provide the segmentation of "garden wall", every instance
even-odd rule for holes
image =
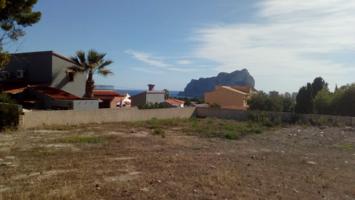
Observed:
[[[141,121],[148,120],[153,118],[162,119],[185,118],[189,118],[193,116],[196,108],[179,108],[157,109],[140,110],[135,108],[131,108],[129,109],[102,109],[83,111],[66,110],[56,111],[33,111],[27,112],[21,116],[20,124],[20,128],[32,128],[44,126],[63,125],[73,125],[93,123],[103,123],[120,122]]]
[[[270,118],[279,118],[283,121],[290,122],[298,122],[320,124],[325,124],[323,125],[330,124],[328,125],[338,124],[350,126],[355,126],[355,117],[339,116],[328,115],[306,114],[282,113],[284,112],[270,112],[248,111],[243,111],[230,109],[210,108],[196,108],[196,117],[212,117],[225,119],[244,120],[248,120],[251,115],[256,116],[260,115],[264,115]]]
[[[140,110],[136,108],[131,108],[129,109],[102,109],[82,111],[69,110],[61,111],[30,111],[21,116],[19,127],[22,128],[32,128],[44,126],[63,125],[74,125],[92,123],[128,122],[149,120],[153,118],[160,119],[189,118],[193,116],[202,117],[207,117],[238,120],[242,121],[244,120],[248,120],[251,115],[256,116],[266,116],[274,119],[279,118],[283,121],[297,121],[306,123],[311,122],[323,124],[339,124],[351,126],[355,126],[355,117],[334,116],[328,115],[316,115],[312,114],[308,115],[298,115],[290,113],[262,112],[254,112],[215,108],[176,108]]]

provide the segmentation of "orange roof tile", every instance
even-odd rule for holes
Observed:
[[[114,91],[110,90],[94,90],[93,94],[94,94],[95,97],[109,96],[114,97],[120,97],[124,96]]]
[[[251,93],[249,92],[254,90],[252,87],[248,86],[231,86],[231,88],[241,91],[245,93]]]
[[[34,91],[50,97],[51,98],[55,100],[77,100],[81,99],[81,98],[69,93],[62,90],[50,87],[44,86],[33,86],[28,88]]]
[[[15,94],[21,93],[27,88],[27,84],[19,83],[10,83],[6,84],[0,84],[0,89],[3,90],[4,93]]]
[[[171,105],[177,106],[181,106],[180,105],[185,103],[185,102],[181,100],[175,99],[169,98],[171,99],[167,99],[165,102]]]

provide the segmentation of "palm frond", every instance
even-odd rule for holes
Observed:
[[[73,56],[71,57],[70,58],[71,62],[72,61],[77,65],[82,66],[82,64],[78,58],[79,57]]]
[[[79,65],[75,65],[67,68],[70,70],[71,70],[76,73],[78,72],[79,73],[85,72],[86,71],[84,67]]]
[[[96,72],[99,74],[105,76],[112,74],[114,73],[110,70],[108,69],[100,69]]]
[[[94,66],[91,68],[94,68],[100,64],[103,60],[106,55],[105,53],[100,53],[95,50],[89,50],[87,58],[89,65]]]
[[[80,50],[76,52],[76,56],[79,61],[80,61],[82,67],[86,62],[86,56],[84,51]]]
[[[102,63],[99,63],[101,64],[97,67],[98,69],[99,70],[103,69],[109,65],[110,65],[114,62],[110,60],[105,60],[107,61],[103,61]]]

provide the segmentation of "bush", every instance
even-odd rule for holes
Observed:
[[[226,130],[224,134],[224,137],[227,139],[232,140],[236,140],[240,138],[240,134],[238,132],[229,130]]]
[[[354,84],[350,86],[345,86],[344,88],[337,91],[336,91],[334,95],[335,95],[334,99],[332,103],[333,111],[334,114],[348,116],[354,116],[355,118],[355,84]]]
[[[146,104],[142,106],[138,106],[139,109],[155,109],[166,108],[170,108],[171,106],[165,103],[149,103],[151,104]]]
[[[2,130],[6,128],[13,128],[17,126],[19,122],[19,116],[20,114],[18,105],[14,104],[0,103],[0,130]]]
[[[248,112],[248,120],[256,123],[261,124],[264,126],[271,127],[280,125],[283,122],[282,117],[280,114],[274,113],[261,112],[257,112],[253,111],[255,112]]]
[[[327,91],[329,90],[322,90],[315,96],[314,103],[314,109],[315,113],[320,114],[345,115],[343,116],[355,116],[355,85],[347,85],[345,86],[340,87],[342,88],[336,89],[334,93]]]
[[[163,129],[159,128],[154,128],[152,134],[154,135],[158,135],[162,137],[163,138],[165,138],[165,131]]]
[[[295,103],[290,94],[286,93],[287,94],[282,95],[277,92],[274,91],[267,94],[263,92],[259,92],[258,94],[254,95],[248,100],[249,110],[267,111],[280,112],[293,112]]]
[[[324,90],[319,91],[317,95],[315,96],[314,101],[314,107],[315,113],[320,114],[330,114],[332,113],[332,109],[331,106],[333,99],[333,95],[326,89],[322,89]]]
[[[0,103],[2,103],[15,104],[16,102],[12,99],[11,98],[9,95],[2,93],[0,93]]]

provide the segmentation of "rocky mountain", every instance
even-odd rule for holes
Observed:
[[[198,98],[203,97],[204,93],[207,92],[214,90],[215,86],[219,85],[234,86],[249,86],[253,87],[255,86],[255,82],[254,78],[250,75],[247,69],[242,69],[244,70],[237,70],[233,72],[229,73],[227,73],[223,72],[214,77],[205,78],[201,78],[197,80],[193,79],[185,88],[183,94],[182,92],[181,96],[190,97],[196,97]]]

